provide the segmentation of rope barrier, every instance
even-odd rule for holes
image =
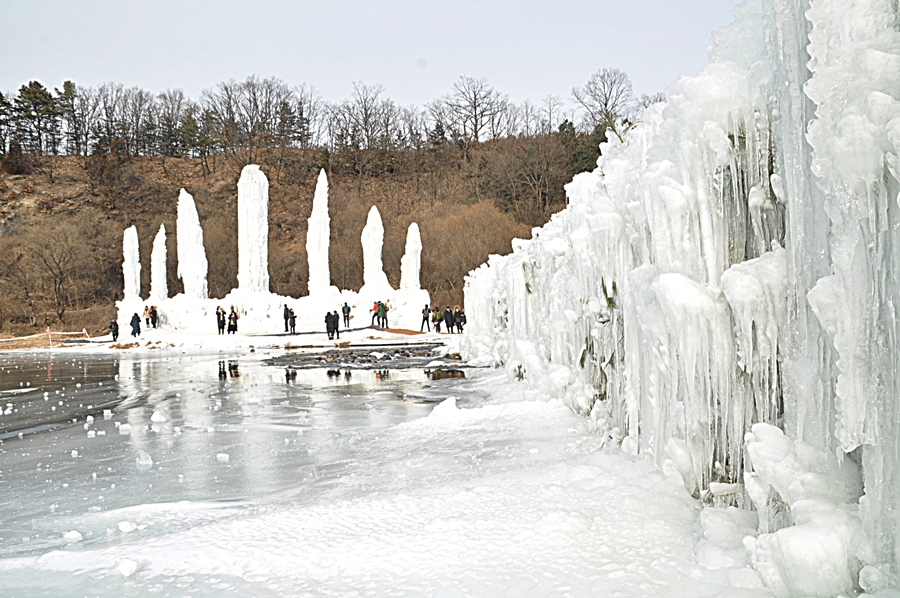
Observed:
[[[52,335],[64,336],[65,335],[80,335],[89,339],[90,337],[84,328],[81,332],[52,332],[48,329],[46,332],[20,337],[4,338],[0,338],[0,342],[7,342],[23,340],[45,336],[45,334],[50,338],[52,344]]]

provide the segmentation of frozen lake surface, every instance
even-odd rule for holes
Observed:
[[[432,381],[420,370],[356,370],[336,376],[323,369],[291,371],[264,363],[265,355],[230,357],[187,355],[162,357],[8,354],[0,362],[1,430],[6,438],[0,446],[0,596],[217,596],[221,595],[362,596],[764,596],[754,575],[744,567],[732,537],[713,546],[704,540],[696,557],[698,505],[649,463],[603,447],[603,438],[559,402],[535,400],[495,370],[468,370],[466,379]],[[36,420],[58,422],[53,428],[17,435]]]

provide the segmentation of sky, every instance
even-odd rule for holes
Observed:
[[[461,75],[483,78],[515,102],[540,100],[552,93],[571,105],[571,91],[602,67],[616,67],[630,74],[636,94],[659,92],[682,75],[696,74],[706,63],[711,31],[733,20],[733,0],[599,0],[507,1],[354,0],[310,1],[263,0],[247,1],[131,0],[0,0],[0,91],[11,92],[34,78],[51,87],[60,87],[66,78],[86,87],[109,81],[157,92],[178,87],[195,100],[202,90],[229,79],[242,80],[251,75],[278,77],[291,85],[311,84],[326,101],[337,101],[351,96],[353,82],[383,85],[385,95],[399,104],[421,106],[446,93]]]

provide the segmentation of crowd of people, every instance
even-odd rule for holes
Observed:
[[[422,322],[419,332],[430,331],[432,324],[436,332],[440,333],[443,325],[447,333],[462,333],[466,322],[465,311],[458,306],[452,308],[448,305],[443,310],[438,306],[431,307],[426,304],[422,311]],[[216,318],[218,334],[236,334],[240,317],[233,305],[229,312],[219,305],[216,310]],[[391,309],[385,301],[375,301],[371,310],[371,326],[388,329],[388,313]],[[325,321],[326,333],[329,339],[340,338],[341,315],[336,311],[326,312]],[[283,312],[285,333],[296,334],[297,314],[285,303]],[[159,314],[156,306],[144,306],[143,318],[147,327],[159,328]],[[141,332],[141,317],[135,312],[129,323],[132,329],[132,337],[138,337]],[[350,330],[351,308],[346,301],[341,308],[344,328]],[[114,342],[118,340],[119,326],[115,319],[108,324]]]
[[[452,309],[449,305],[443,310],[438,306],[430,307],[426,304],[422,312],[422,323],[420,327],[420,332],[426,330],[431,331],[431,324],[433,324],[436,332],[440,333],[442,324],[444,325],[447,333],[462,333],[467,320],[463,309],[458,306]]]

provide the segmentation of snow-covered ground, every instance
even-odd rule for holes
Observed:
[[[104,396],[126,397],[115,413],[0,443],[0,595],[113,596],[167,595],[428,596],[766,596],[755,574],[745,566],[741,540],[757,526],[752,512],[701,509],[678,481],[666,477],[651,463],[607,446],[591,422],[557,401],[544,399],[495,370],[468,369],[466,379],[430,381],[421,370],[357,371],[336,378],[321,370],[299,370],[294,379],[264,360],[276,351],[239,349],[213,354],[195,349],[183,352],[122,351],[116,355],[59,353],[7,353],[0,362],[3,406],[25,409],[29,401],[98,401]]]

